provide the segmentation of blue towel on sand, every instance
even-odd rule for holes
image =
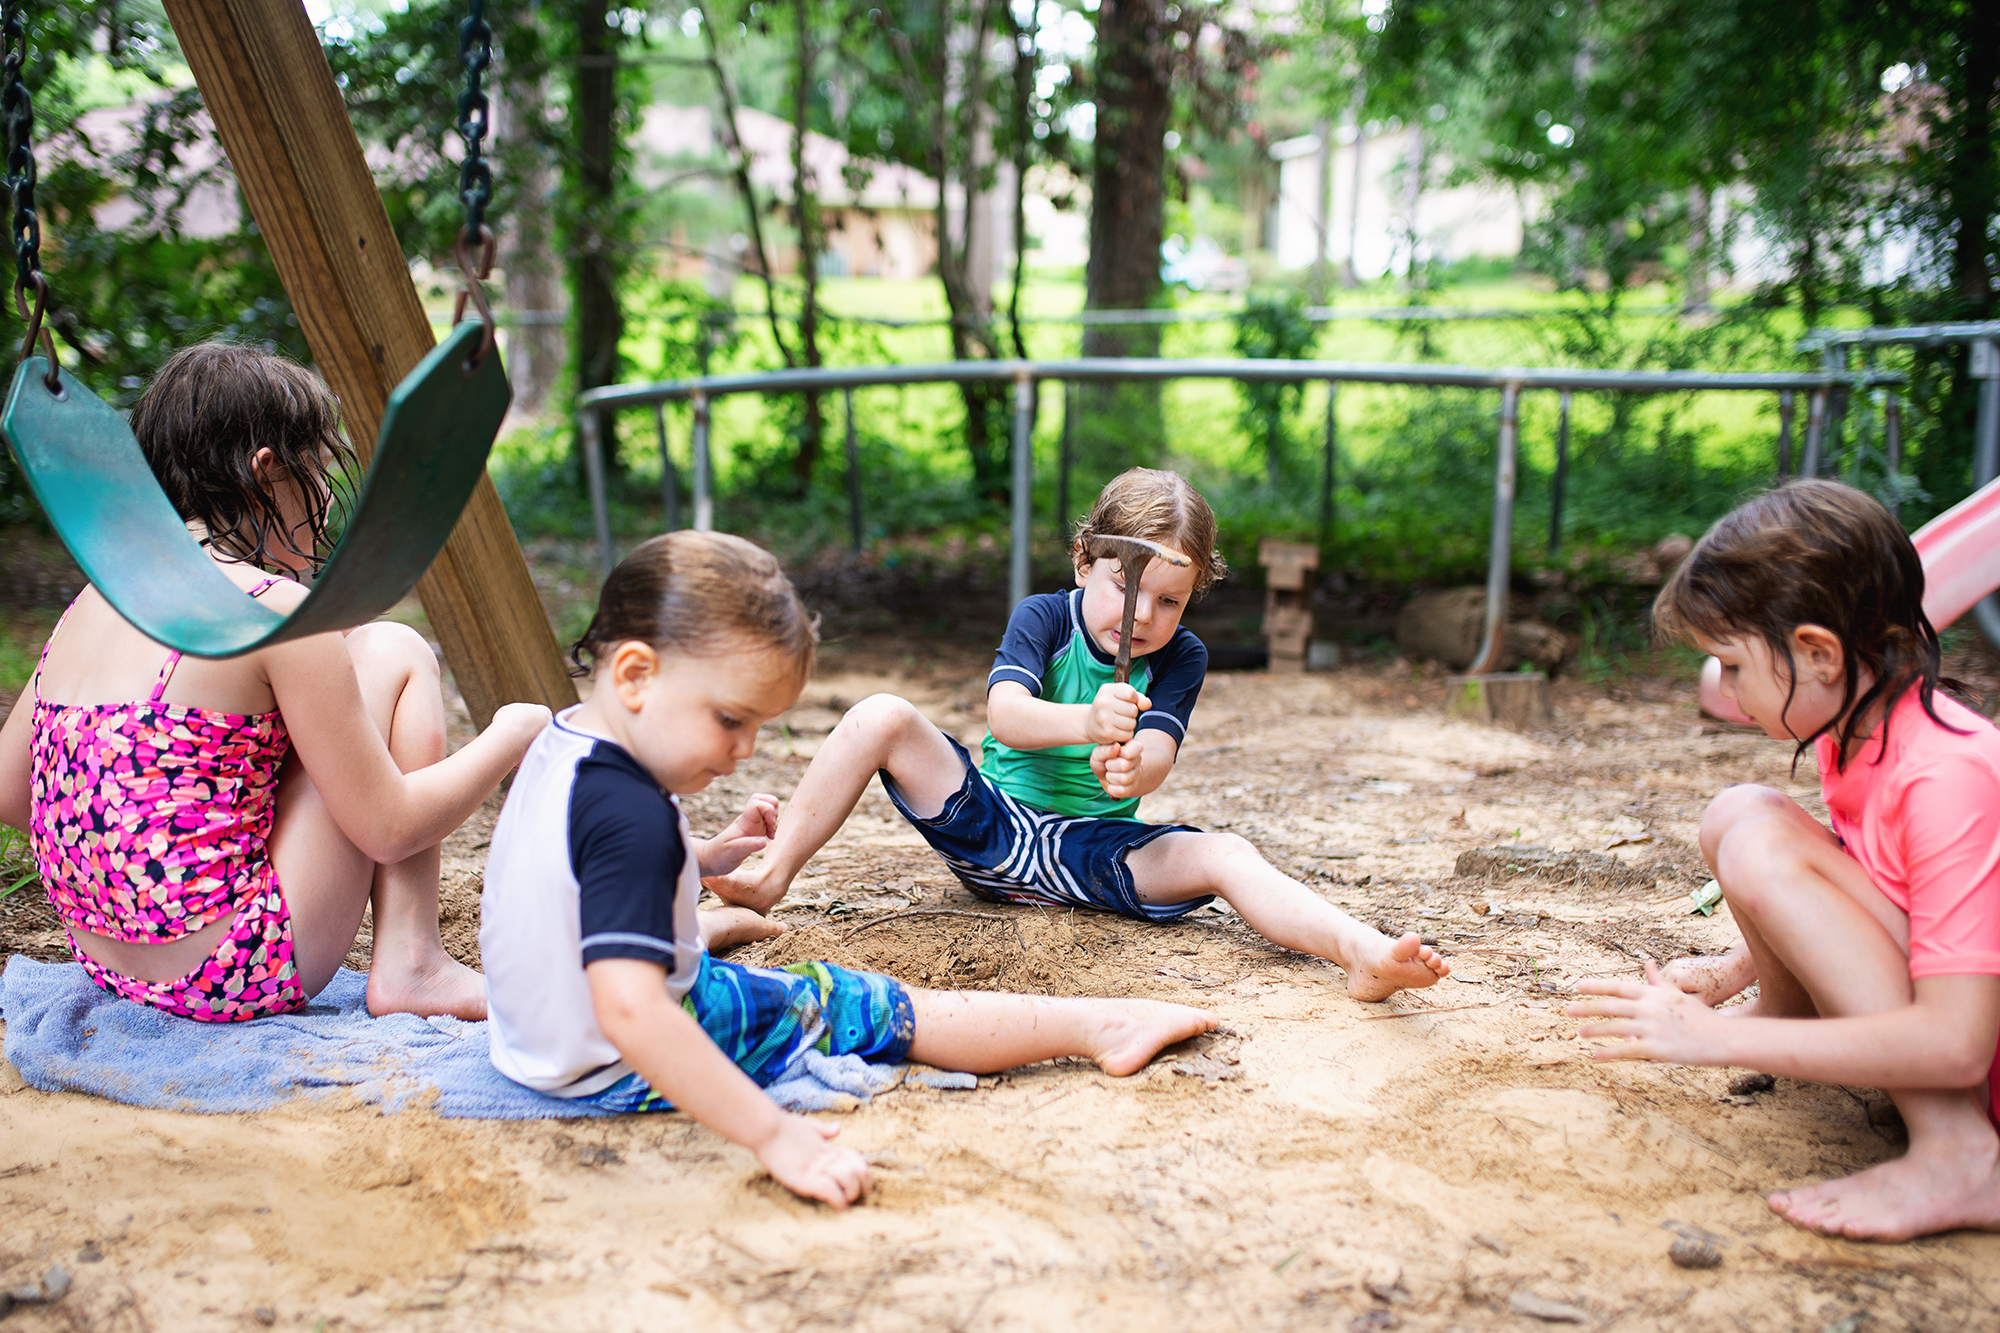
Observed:
[[[534,1119],[602,1115],[593,1108],[535,1092],[506,1078],[489,1062],[486,1023],[405,1015],[371,1017],[365,1010],[365,976],[343,968],[310,1004],[296,1013],[231,1024],[194,1023],[114,996],[96,987],[76,963],[54,964],[13,956],[0,977],[0,1014],[6,1022],[4,1053],[28,1084],[43,1091],[83,1092],[138,1106],[207,1113],[265,1110],[297,1098],[346,1094],[389,1113],[420,1106],[449,1119]],[[846,1110],[901,1081],[902,1066],[871,1066],[854,1056],[828,1057],[809,1049],[768,1092],[781,1104],[796,1110]]]

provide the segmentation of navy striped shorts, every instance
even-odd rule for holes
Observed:
[[[975,896],[990,902],[1082,908],[1154,922],[1172,921],[1212,902],[1210,895],[1161,906],[1140,901],[1125,855],[1169,832],[1201,832],[1192,826],[1151,824],[1127,819],[1064,816],[1026,805],[1003,791],[976,768],[964,746],[947,736],[965,768],[965,780],[936,817],[925,819],[912,812],[887,770],[879,772],[888,797]]]

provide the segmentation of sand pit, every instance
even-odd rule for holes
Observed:
[[[1554,1327],[1690,1330],[1964,1329],[2000,1326],[2000,1238],[1962,1233],[1891,1247],[1831,1241],[1796,1232],[1767,1212],[1762,1192],[1879,1162],[1903,1143],[1882,1094],[1778,1081],[1770,1092],[1730,1094],[1736,1072],[1593,1063],[1561,1010],[1578,979],[1730,941],[1728,918],[1689,916],[1685,895],[1706,876],[1690,843],[1706,796],[1729,781],[1770,781],[1816,805],[1810,761],[1790,774],[1791,748],[1702,725],[1683,686],[1562,687],[1560,729],[1529,738],[1443,719],[1437,683],[1362,670],[1309,677],[1211,676],[1188,751],[1148,816],[1231,829],[1363,919],[1421,930],[1452,954],[1453,979],[1380,1006],[1349,1002],[1335,967],[1264,944],[1228,912],[1206,911],[1175,927],[985,906],[963,892],[876,790],[780,910],[795,933],[738,955],[754,961],[825,955],[935,985],[1154,996],[1213,1007],[1225,1024],[1124,1081],[1066,1062],[984,1079],[971,1093],[901,1089],[844,1118],[842,1140],[872,1157],[875,1190],[844,1216],[791,1199],[744,1153],[680,1117],[493,1125],[304,1106],[256,1116],[188,1117],[36,1093],[0,1069],[0,1280],[14,1286],[60,1261],[76,1282],[58,1306],[15,1311],[9,1329],[824,1329],[1470,1329]],[[983,660],[916,671],[824,673],[737,777],[690,803],[697,827],[712,826],[750,790],[788,792],[839,710],[875,689],[904,691],[965,740],[977,738]],[[489,813],[455,838],[448,863],[449,937],[469,951]],[[47,955],[46,915],[12,902],[0,909],[0,945]],[[1720,1266],[1688,1270],[1668,1260],[1677,1239],[1711,1246]]]

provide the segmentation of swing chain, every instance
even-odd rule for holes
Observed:
[[[477,366],[495,345],[495,321],[482,283],[490,275],[496,252],[496,238],[485,222],[485,211],[492,198],[492,175],[481,148],[489,130],[489,102],[481,87],[482,75],[491,67],[491,30],[484,17],[484,0],[469,0],[469,14],[460,27],[460,61],[466,75],[466,87],[459,99],[457,129],[467,146],[459,170],[459,192],[466,218],[456,243],[456,257],[466,283],[455,301],[454,325],[463,317],[468,297],[476,307],[486,330],[480,349],[468,360],[467,371]]]
[[[4,64],[0,64],[0,112],[4,112],[7,152],[5,181],[12,208],[10,227],[17,259],[17,278],[14,287],[15,306],[28,331],[20,352],[23,360],[32,355],[38,336],[44,347],[48,369],[43,383],[53,395],[62,396],[52,335],[45,322],[49,294],[39,257],[40,228],[35,205],[36,167],[32,149],[33,119],[32,101],[22,74],[26,45],[26,19],[18,0],[7,0],[0,12],[0,40],[4,40]],[[30,289],[35,294],[31,313],[26,296]]]

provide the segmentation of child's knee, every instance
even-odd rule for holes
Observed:
[[[920,726],[930,725],[921,712],[907,700],[893,694],[881,693],[864,699],[848,710],[840,725],[875,748],[885,749]]]
[[[1747,823],[1780,814],[1794,805],[1790,798],[1771,788],[1756,784],[1738,784],[1725,789],[1711,800],[1704,813],[1699,830],[1699,847],[1711,866],[1715,868],[1721,845],[1730,833]]]
[[[1198,835],[1200,852],[1209,863],[1218,867],[1263,862],[1262,855],[1254,845],[1238,834],[1226,832],[1204,832]]]
[[[374,677],[395,675],[405,677],[412,682],[438,682],[441,678],[436,656],[422,636],[409,626],[393,622],[374,622],[355,629],[347,636],[346,646],[358,676],[365,682]]]

